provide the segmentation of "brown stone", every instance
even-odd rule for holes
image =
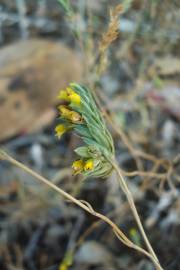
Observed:
[[[56,99],[59,89],[66,87],[70,82],[74,81],[79,82],[82,74],[82,66],[81,61],[74,51],[71,50],[61,43],[36,39],[30,39],[32,40],[23,41],[16,43],[1,49],[0,52],[0,140],[4,139],[22,132],[30,132],[36,130],[49,123],[54,115],[53,110],[53,106],[56,102]]]

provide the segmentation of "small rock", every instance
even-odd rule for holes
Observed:
[[[80,59],[77,56],[75,52],[60,43],[38,39],[29,39],[31,40],[21,41],[1,49],[0,52],[0,113],[1,117],[0,126],[0,140],[19,134],[32,132],[38,130],[44,126],[49,124],[55,116],[55,111],[51,112],[53,106],[57,101],[57,96],[59,89],[66,87],[71,81],[80,81],[82,72],[82,67]]]
[[[171,146],[175,136],[176,128],[174,122],[170,121],[172,120],[167,120],[164,124],[164,125],[162,129],[162,137],[165,145],[170,146]]]
[[[92,264],[92,265],[101,264],[107,264],[112,260],[112,256],[110,252],[101,244],[98,243],[94,241],[87,241],[89,242],[85,242],[79,249],[75,256],[75,261],[79,263]]]
[[[34,143],[31,147],[30,151],[31,157],[35,165],[39,171],[41,171],[44,164],[43,151],[42,146],[38,143]]]

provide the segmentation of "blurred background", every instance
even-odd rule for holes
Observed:
[[[132,241],[143,247],[143,243],[124,195],[117,185],[114,173],[107,179],[88,179],[84,182],[81,176],[72,176],[71,163],[76,157],[73,150],[82,141],[69,132],[59,140],[55,137],[54,130],[58,116],[56,108],[58,92],[73,81],[86,85],[95,91],[102,110],[106,113],[108,126],[114,138],[117,158],[132,192],[147,234],[162,265],[165,270],[178,270],[180,266],[180,203],[179,199],[180,165],[180,52],[180,2],[164,0],[126,0],[122,1],[94,0],[89,1],[81,0],[0,0],[0,145],[14,157],[79,199],[87,200],[96,210],[110,217],[126,234]],[[34,180],[31,176],[1,160],[0,165],[0,270],[7,270],[116,270],[153,270],[154,266],[148,259],[123,245],[114,235],[109,227],[62,198],[57,194]]]

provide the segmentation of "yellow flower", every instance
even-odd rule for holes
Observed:
[[[60,110],[61,116],[69,120],[74,123],[82,123],[82,118],[80,114],[74,111],[68,109],[67,106],[61,105],[57,108]]]
[[[77,94],[74,90],[69,87],[67,87],[66,90],[67,94],[69,98],[70,102],[76,105],[80,105],[81,101],[81,99],[80,95]]]
[[[82,118],[80,114],[74,111],[71,111],[70,117],[69,121],[70,120],[74,123],[82,123],[83,122]]]
[[[75,94],[71,94],[69,97],[71,102],[72,103],[76,105],[80,105],[81,101],[81,100],[80,96],[76,93],[73,93]]]
[[[86,161],[84,166],[84,170],[87,171],[88,170],[92,170],[94,166],[94,163],[92,159],[90,159]]]
[[[67,86],[66,91],[68,94],[69,95],[76,93],[75,92],[72,88],[68,87]]]
[[[79,160],[74,161],[72,165],[73,171],[74,169],[74,174],[78,174],[79,173],[83,170],[84,166],[84,164],[83,160],[79,159]]]
[[[74,90],[69,87],[67,87],[66,90],[61,90],[59,93],[58,98],[66,101],[70,102],[75,105],[80,105],[81,101],[81,99],[80,95],[77,94]]]
[[[69,96],[66,90],[61,90],[59,93],[58,98],[66,101],[70,101]]]
[[[55,128],[56,136],[59,138],[67,131],[67,127],[65,125],[61,124],[57,125]]]
[[[64,105],[60,105],[58,108],[62,117],[66,118],[70,118],[69,117],[71,113],[71,111],[67,108],[68,107]]]

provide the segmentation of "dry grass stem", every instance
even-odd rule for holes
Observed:
[[[18,167],[33,176],[40,181],[40,182],[45,184],[57,192],[65,198],[70,201],[77,205],[92,215],[100,219],[110,226],[115,234],[121,242],[125,244],[125,245],[138,251],[147,256],[154,264],[158,270],[163,270],[158,261],[145,235],[144,236],[145,241],[150,251],[150,253],[144,249],[136,245],[130,240],[129,240],[123,232],[107,217],[95,211],[89,203],[77,199],[72,196],[48,180],[20,162],[10,156],[5,152],[1,150],[0,151],[0,158],[1,160],[5,160]],[[135,207],[130,194],[129,196],[129,191],[123,179],[119,170],[116,166],[117,165],[113,164],[119,176],[119,179],[121,179],[121,183],[127,195],[127,190],[128,192],[127,198],[133,210],[133,213],[136,213]],[[137,222],[142,231],[142,235],[143,233],[145,234],[143,228],[141,228],[141,224],[138,220],[139,217],[136,217]],[[137,215],[139,214],[135,214],[135,216]]]
[[[147,237],[142,224],[138,213],[135,205],[133,197],[127,185],[125,180],[122,175],[121,170],[120,170],[118,165],[115,160],[115,162],[112,162],[113,165],[115,170],[116,170],[118,177],[118,181],[127,198],[128,201],[133,214],[140,231],[146,245],[149,251],[153,258],[156,263],[157,269],[162,269],[160,265],[157,257]]]

